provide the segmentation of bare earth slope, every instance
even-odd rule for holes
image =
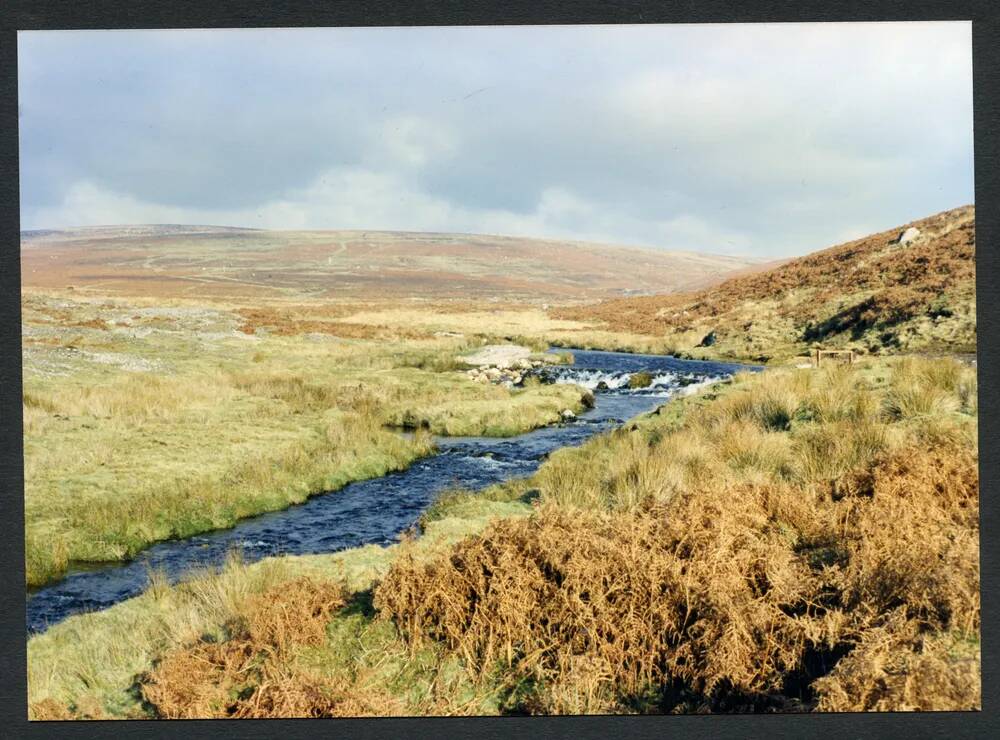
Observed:
[[[608,300],[597,304],[552,310],[553,317],[583,321],[601,321],[608,330],[678,338],[711,346],[712,354],[763,358],[795,353],[817,344],[827,347],[850,347],[874,353],[889,351],[974,351],[976,338],[975,299],[975,207],[964,206],[781,264],[773,269],[737,274],[719,285],[692,292]],[[916,227],[921,235],[904,245],[897,242],[908,227]]]
[[[73,288],[103,294],[182,296],[378,299],[399,297],[485,299],[543,302],[591,301],[624,295],[690,289],[752,264],[750,259],[574,242],[461,234],[337,231],[269,231],[215,227],[165,226],[122,226],[22,233],[22,279],[24,286],[54,289]]]

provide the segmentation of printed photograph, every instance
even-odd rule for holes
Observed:
[[[31,720],[287,718],[954,711],[981,710],[979,502],[972,23],[930,22],[19,31],[17,52],[28,714]]]

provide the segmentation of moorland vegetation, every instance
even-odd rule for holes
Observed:
[[[72,617],[30,640],[31,707],[35,717],[110,716],[220,717],[777,710],[971,709],[980,703],[976,371],[958,362],[900,358],[815,370],[787,368],[759,375],[742,375],[550,458],[534,476],[475,493],[452,491],[424,515],[421,534],[393,546],[231,565],[173,587],[155,582],[145,594],[99,613]]]
[[[903,227],[761,271],[749,271],[706,291],[551,306],[529,301],[333,299],[297,290],[252,301],[218,287],[170,296],[106,295],[99,284],[25,290],[23,302],[26,545],[29,584],[57,578],[72,561],[125,559],[157,539],[186,536],[404,466],[433,451],[431,433],[512,435],[552,422],[587,403],[587,393],[572,386],[502,387],[470,381],[459,357],[487,343],[516,342],[539,352],[552,344],[768,361],[765,373],[742,373],[548,458],[534,475],[477,491],[448,490],[396,545],[227,565],[172,584],[153,572],[147,592],[100,612],[72,616],[28,641],[29,707],[34,719],[118,717],[247,717],[447,714],[927,710],[972,710],[981,704],[977,375],[975,366],[956,358],[921,355],[975,351],[974,211],[968,206],[913,223],[922,235],[906,245],[896,241]],[[800,357],[815,344],[858,349],[857,364],[812,367]]]

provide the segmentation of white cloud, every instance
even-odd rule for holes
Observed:
[[[847,224],[881,229],[972,200],[970,26],[963,23],[891,23],[574,27],[339,29],[32,33],[19,35],[22,226],[32,228],[127,222],[211,223],[276,228],[351,228],[486,232],[777,256],[804,252],[837,240]]]
[[[379,128],[380,135],[372,145],[376,153],[374,159],[402,165],[407,168],[419,168],[433,161],[448,160],[456,151],[455,137],[444,123],[430,121],[422,117],[410,115],[388,117]]]
[[[55,228],[100,225],[152,223],[189,223],[274,229],[324,229],[430,231],[479,233],[629,244],[724,253],[741,253],[751,244],[746,235],[715,227],[692,214],[683,214],[667,220],[648,220],[611,211],[564,188],[546,188],[533,211],[524,214],[502,209],[468,208],[422,192],[416,185],[394,174],[354,168],[329,169],[308,187],[289,192],[286,196],[249,209],[189,209],[141,201],[129,195],[112,192],[85,180],[71,186],[61,206],[37,210],[31,222]]]

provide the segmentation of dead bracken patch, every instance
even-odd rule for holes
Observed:
[[[916,622],[906,619],[899,611],[888,620],[886,626],[866,631],[858,646],[827,675],[814,682],[820,698],[817,708],[822,711],[964,711],[980,709],[981,704],[981,665],[978,641],[963,639],[952,634],[922,634]]]
[[[704,695],[725,684],[752,694],[776,690],[785,671],[794,668],[805,643],[806,631],[785,609],[789,604],[804,609],[811,584],[808,572],[788,548],[779,547],[780,534],[755,527],[751,508],[724,516],[731,527],[704,526],[690,536],[661,509],[622,516],[585,515],[552,508],[526,521],[498,522],[483,535],[463,542],[445,559],[425,565],[397,562],[376,593],[376,607],[394,620],[413,645],[427,638],[442,640],[476,670],[486,670],[499,663],[542,684],[542,696],[533,697],[535,711],[552,712],[572,675],[597,684],[589,689],[588,711],[608,711],[649,689],[679,678]]]
[[[615,515],[545,507],[528,520],[498,521],[481,535],[465,539],[443,557],[427,562],[400,557],[376,590],[375,607],[394,622],[412,647],[436,640],[461,656],[473,672],[499,669],[534,687],[520,709],[539,713],[620,711],[641,701],[660,711],[815,708],[889,709],[974,707],[979,705],[978,685],[970,679],[979,662],[941,657],[953,632],[978,643],[979,615],[978,530],[978,482],[975,453],[953,445],[933,451],[911,446],[886,456],[864,475],[857,471],[838,496],[775,484],[730,486],[688,493],[671,503]],[[945,687],[937,699],[929,696],[937,685]],[[886,656],[881,664],[868,659],[875,653]]]
[[[141,683],[143,696],[163,718],[232,718],[325,716],[356,710],[358,696],[347,702],[326,687],[289,667],[290,656],[297,647],[322,644],[330,615],[345,604],[343,588],[302,578],[280,586],[250,600],[240,619],[227,625],[230,638],[220,642],[203,641],[168,653]]]

